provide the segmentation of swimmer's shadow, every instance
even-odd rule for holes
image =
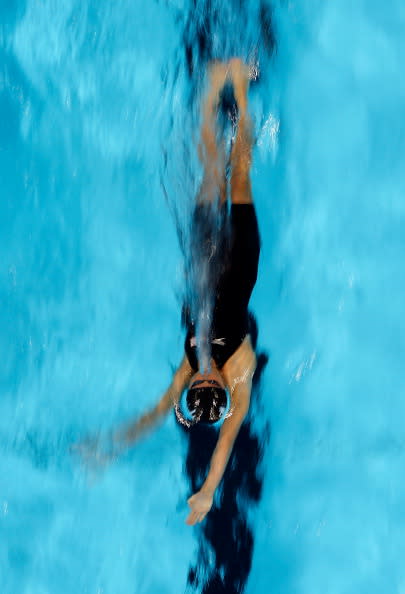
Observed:
[[[188,584],[203,594],[229,594],[242,592],[249,576],[252,560],[254,544],[254,535],[247,518],[247,509],[261,501],[264,475],[263,460],[270,438],[270,421],[266,422],[259,435],[255,431],[250,417],[261,409],[261,382],[268,360],[268,355],[261,351],[257,356],[257,369],[254,377],[250,411],[249,416],[239,431],[232,453],[213,507],[202,524],[196,563],[189,569]],[[212,428],[196,425],[188,434],[189,438],[186,465],[186,472],[190,482],[191,494],[199,490],[207,474],[212,453],[217,441],[217,434]],[[257,341],[257,327],[253,319],[254,324],[251,328],[251,337],[254,348]]]

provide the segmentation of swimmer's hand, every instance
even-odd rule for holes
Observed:
[[[121,449],[111,433],[105,436],[98,436],[86,439],[78,443],[72,445],[70,449],[71,453],[77,454],[84,465],[90,470],[99,470],[104,468],[116,459],[117,459],[120,453]]]
[[[191,509],[191,511],[185,523],[191,526],[201,522],[210,510],[212,506],[213,502],[213,494],[210,492],[201,490],[195,494],[188,499],[188,504]]]

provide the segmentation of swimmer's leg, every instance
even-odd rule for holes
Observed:
[[[231,78],[233,83],[235,99],[238,105],[239,117],[238,127],[236,137],[231,154],[231,203],[248,204],[253,202],[250,177],[251,158],[252,146],[252,130],[251,121],[247,110],[248,104],[247,94],[249,83],[249,68],[239,59],[232,59],[229,64]]]
[[[220,62],[216,62],[211,65],[209,73],[210,86],[203,105],[203,120],[201,130],[201,142],[199,146],[199,157],[204,169],[204,174],[202,184],[197,198],[198,202],[207,202],[214,203],[219,197],[220,203],[226,201],[225,151],[223,144],[218,146],[216,135],[216,119],[218,107],[220,99],[220,93],[224,86],[228,75],[228,65]]]

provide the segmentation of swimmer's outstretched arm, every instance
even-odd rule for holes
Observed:
[[[128,424],[114,433],[113,438],[117,447],[123,450],[127,449],[132,445],[150,429],[156,425],[173,407],[178,401],[189,381],[193,372],[186,356],[173,376],[171,384],[155,407],[136,420]]]
[[[97,467],[104,466],[115,459],[127,450],[150,430],[159,423],[170,410],[173,405],[177,403],[183,391],[187,385],[192,374],[192,369],[186,357],[184,357],[182,362],[174,374],[170,385],[158,403],[149,411],[130,423],[102,438],[98,437],[87,439],[80,443],[74,445],[71,449],[79,454],[85,464],[91,467]]]

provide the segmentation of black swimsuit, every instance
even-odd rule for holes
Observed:
[[[257,277],[260,248],[260,240],[257,220],[253,204],[232,204],[230,214],[229,242],[225,254],[220,254],[226,264],[220,274],[216,286],[211,335],[211,355],[220,370],[226,362],[235,352],[249,332],[249,324],[248,305]],[[185,343],[185,351],[191,366],[193,370],[198,371],[198,363],[196,341],[196,328],[195,323],[187,313],[186,307],[185,321],[187,332]]]

